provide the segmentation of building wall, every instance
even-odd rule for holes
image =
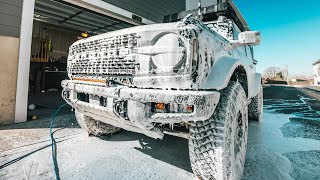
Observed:
[[[0,119],[0,125],[5,124],[13,123],[15,116],[15,106],[16,94],[17,78],[19,51],[19,44],[21,21],[23,0],[0,0],[0,50],[1,54],[0,59]]]
[[[20,35],[21,16],[22,12],[22,6],[23,0],[0,0],[0,35],[4,36],[19,37]]]
[[[313,69],[314,79],[314,85],[320,86],[320,63],[313,65]]]
[[[186,7],[186,1],[184,0],[160,0],[156,1],[150,0],[102,0],[104,1],[124,9],[138,15],[149,19],[156,22],[163,22],[163,17],[167,15],[179,12],[184,11]]]
[[[0,47],[1,51],[0,62],[1,66],[0,67],[0,124],[8,124],[14,122],[15,110],[16,91],[17,79],[18,58],[19,50],[19,38],[4,36],[0,36]]]

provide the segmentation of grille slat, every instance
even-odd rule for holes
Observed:
[[[88,75],[92,74],[113,75],[135,75],[135,69],[136,65],[134,56],[132,56],[132,50],[137,47],[137,36],[133,34],[127,34],[119,36],[112,37],[91,41],[89,41],[75,45],[70,48],[70,54],[72,63],[70,64],[69,71],[72,75]]]

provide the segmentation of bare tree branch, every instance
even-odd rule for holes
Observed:
[[[273,66],[266,68],[263,72],[263,77],[266,79],[274,80],[277,79],[281,79],[282,72],[281,68],[274,66]]]

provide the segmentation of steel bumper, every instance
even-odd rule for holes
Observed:
[[[123,128],[123,125],[128,124],[139,127],[139,128],[148,129],[148,124],[153,122],[162,123],[178,123],[192,121],[203,121],[211,117],[219,101],[220,93],[215,91],[194,91],[147,89],[131,88],[126,86],[108,87],[82,83],[77,81],[67,80],[62,81],[62,86],[65,92],[69,94],[65,100],[72,106],[88,115],[110,124]],[[146,104],[151,102],[172,103],[193,105],[195,110],[191,113],[150,113]],[[113,105],[114,99],[128,100],[128,116],[130,120],[129,123],[115,114]],[[107,106],[105,107],[99,105],[99,104],[85,102],[77,100],[77,93],[84,93],[96,96],[107,98]]]

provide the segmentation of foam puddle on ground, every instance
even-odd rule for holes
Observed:
[[[294,179],[289,175],[292,173],[293,169],[291,162],[284,154],[288,153],[305,151],[304,152],[312,151],[320,149],[320,141],[315,139],[299,137],[285,137],[282,130],[285,125],[292,123],[292,119],[298,119],[302,121],[311,121],[320,122],[320,114],[311,108],[307,103],[309,101],[314,101],[314,99],[307,98],[300,96],[298,100],[270,99],[264,99],[264,110],[263,121],[260,123],[250,123],[251,133],[249,128],[249,141],[247,157],[250,162],[255,158],[259,167],[256,173],[248,173],[252,175],[258,175],[253,177],[261,179]],[[245,174],[244,179],[253,179]],[[255,156],[250,154],[256,154],[256,158]],[[260,156],[266,156],[264,157],[258,157]]]
[[[307,103],[309,101],[316,101],[316,99],[307,98],[302,96],[299,96],[299,100],[294,100],[274,99],[266,99],[264,100],[265,106],[264,104],[264,109],[273,112],[283,113],[289,114],[294,116],[294,118],[302,118],[306,120],[312,120],[319,121],[320,123],[320,114],[319,112],[312,109]]]

